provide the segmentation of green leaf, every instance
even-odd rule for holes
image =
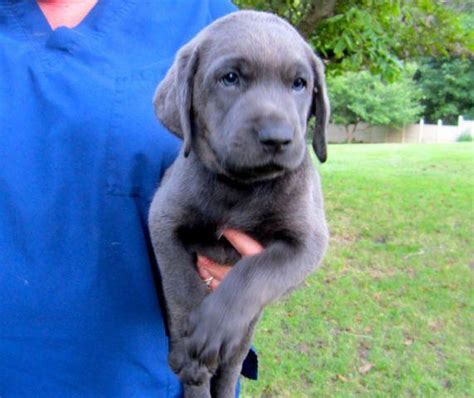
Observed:
[[[334,48],[334,53],[335,53],[337,57],[341,57],[343,54],[344,49],[345,51],[346,45],[346,44],[343,38],[340,38]]]

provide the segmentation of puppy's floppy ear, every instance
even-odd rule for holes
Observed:
[[[165,127],[176,135],[184,140],[184,156],[187,157],[191,151],[192,131],[192,103],[194,76],[197,70],[198,64],[198,54],[197,47],[194,42],[191,42],[181,49],[178,53],[173,64],[165,77],[159,85],[156,90],[153,101],[156,115]]]
[[[314,76],[314,80],[313,95],[311,107],[310,116],[315,116],[315,126],[313,136],[313,148],[320,162],[323,163],[327,160],[327,153],[326,134],[329,121],[330,110],[324,74],[324,66],[321,60],[313,54],[312,56]]]

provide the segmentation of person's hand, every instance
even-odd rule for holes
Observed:
[[[230,270],[233,266],[218,264],[206,257],[205,257],[198,254],[197,259],[197,269],[199,274],[203,281],[208,283],[208,287],[212,291],[217,288]],[[222,234],[229,242],[242,256],[242,257],[255,255],[260,253],[263,249],[262,245],[249,236],[239,231],[231,229],[225,229]]]

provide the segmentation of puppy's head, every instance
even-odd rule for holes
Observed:
[[[295,169],[302,163],[306,149],[305,136],[308,121],[312,116],[316,117],[313,141],[313,147],[320,162],[326,161],[326,141],[325,136],[329,115],[323,64],[301,37],[288,23],[272,14],[248,11],[241,11],[229,15],[213,23],[179,51],[175,61],[155,93],[154,101],[156,114],[165,127],[184,140],[184,156],[194,151],[204,164],[213,171],[243,182],[270,179]]]

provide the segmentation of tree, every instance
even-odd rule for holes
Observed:
[[[418,71],[415,76],[423,92],[422,104],[426,107],[424,115],[428,122],[435,123],[440,119],[451,124],[456,124],[459,115],[463,115],[466,119],[474,120],[474,59],[447,58],[437,59],[430,58],[421,63]]]
[[[345,126],[348,143],[352,142],[357,125],[362,121],[372,125],[398,126],[415,121],[423,111],[423,107],[418,104],[421,96],[421,92],[412,79],[413,73],[413,67],[405,69],[398,80],[392,83],[385,82],[381,78],[366,71],[358,72],[347,72],[338,76],[329,77],[328,82],[329,93],[332,111],[332,121]]]
[[[434,0],[234,0],[239,7],[271,11],[285,18],[297,28],[300,32],[325,59],[330,74],[367,69],[374,73],[382,75],[387,81],[397,79],[403,68],[402,61],[416,58],[423,55],[433,56],[442,55],[468,55],[474,53],[474,32],[462,21],[466,11],[455,1],[448,4]]]

